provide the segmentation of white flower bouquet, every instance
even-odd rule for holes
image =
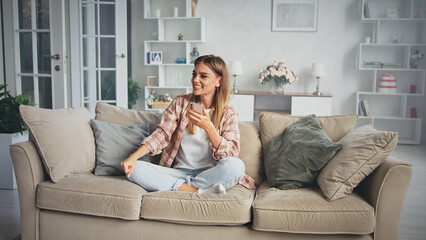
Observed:
[[[269,81],[273,80],[276,86],[278,86],[286,84],[291,84],[297,81],[299,79],[298,78],[295,72],[291,69],[286,66],[282,60],[275,60],[273,64],[269,65],[265,68],[260,70],[258,82],[262,85],[266,85]]]

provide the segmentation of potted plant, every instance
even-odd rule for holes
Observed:
[[[128,108],[131,109],[131,108],[136,102],[139,96],[138,95],[139,90],[141,89],[136,81],[131,78],[128,78]]]
[[[116,83],[116,79],[115,75],[111,75],[113,76],[106,77],[104,83],[103,81],[101,89],[102,93],[102,99],[107,100],[111,100],[116,99],[116,91],[115,85]],[[128,78],[128,108],[131,109],[132,105],[136,104],[136,102],[139,96],[138,95],[139,90],[141,89],[138,84],[134,79],[130,78]]]
[[[25,95],[18,95],[15,97],[11,96],[9,91],[6,91],[7,84],[0,84],[0,133],[19,133],[23,134],[23,131],[26,130],[19,112],[19,106],[22,105],[35,106],[36,104],[31,101],[29,96]]]
[[[31,101],[29,96],[23,95],[12,96],[9,91],[6,91],[6,84],[0,84],[0,188],[5,189],[16,189],[16,182],[9,151],[9,148],[11,144],[28,140],[28,135],[19,112],[19,105],[27,105],[32,106],[37,105]]]

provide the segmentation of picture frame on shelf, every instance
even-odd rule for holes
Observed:
[[[317,31],[318,9],[318,0],[274,0],[272,10],[272,31],[309,31],[313,32]]]
[[[158,84],[156,84],[157,80],[157,76],[148,76],[147,79],[147,86],[158,86]]]
[[[151,64],[162,64],[162,52],[160,51],[151,51],[149,52],[148,53],[148,57],[147,55],[148,63]]]

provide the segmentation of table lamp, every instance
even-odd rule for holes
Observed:
[[[316,90],[317,91],[313,92],[313,95],[321,96],[322,94],[322,92],[320,92],[319,82],[320,78],[326,75],[326,73],[325,64],[321,63],[314,63],[312,64],[312,68],[311,75],[313,76],[317,79],[317,83]]]
[[[238,93],[238,90],[236,84],[236,77],[243,74],[243,70],[242,63],[239,61],[232,61],[229,68],[230,74],[234,77],[233,90],[234,93]]]

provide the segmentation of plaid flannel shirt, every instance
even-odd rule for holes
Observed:
[[[186,128],[188,124],[188,120],[186,115],[189,104],[190,93],[186,95],[181,95],[176,97],[162,115],[161,121],[156,130],[141,142],[151,151],[150,155],[156,155],[162,153],[161,159],[159,164],[163,166],[172,167],[183,137]],[[233,106],[228,105],[225,109],[218,131],[222,139],[220,144],[217,149],[210,144],[214,159],[218,161],[221,159],[228,157],[238,157],[240,150],[240,136],[238,122],[238,112]],[[255,180],[246,174],[239,183],[239,184],[249,189],[255,189]]]

